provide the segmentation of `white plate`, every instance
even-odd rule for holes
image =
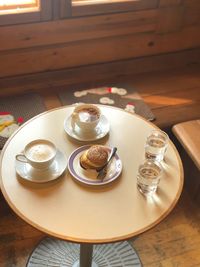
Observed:
[[[112,182],[118,178],[121,173],[122,169],[122,163],[117,153],[115,155],[112,160],[111,164],[109,166],[108,171],[103,181],[97,179],[98,172],[94,170],[84,170],[80,165],[80,159],[81,155],[92,145],[86,145],[80,147],[74,151],[73,152],[70,156],[68,162],[68,167],[69,171],[74,178],[78,181],[84,184],[91,185],[99,186],[100,185],[104,185]]]
[[[16,160],[15,164],[16,171],[17,173],[20,177],[32,182],[38,183],[42,183],[51,181],[57,179],[65,170],[67,166],[67,159],[64,154],[60,151],[58,149],[55,159],[48,169],[42,170],[37,169],[33,168],[30,164],[21,162],[17,160]]]
[[[107,119],[103,114],[98,124],[94,130],[90,132],[83,131],[76,125],[74,129],[72,128],[71,123],[71,116],[65,119],[64,124],[64,129],[67,134],[73,138],[78,140],[81,141],[92,141],[100,139],[104,137],[109,131],[109,127],[110,129],[109,123]]]

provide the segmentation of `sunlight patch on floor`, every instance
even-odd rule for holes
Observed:
[[[177,105],[190,104],[194,102],[193,100],[186,98],[169,97],[165,96],[154,96],[156,95],[145,98],[145,102],[150,104],[150,103],[155,105],[157,106],[161,106],[159,105],[164,106]]]

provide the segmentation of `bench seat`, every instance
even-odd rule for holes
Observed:
[[[185,151],[180,151],[184,167],[185,173],[185,180],[186,186],[188,190],[196,201],[198,203],[200,203],[200,120],[191,120],[193,121],[189,121],[177,124],[172,127],[172,131],[182,146],[184,150]]]

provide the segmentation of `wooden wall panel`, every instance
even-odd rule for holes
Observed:
[[[153,55],[192,48],[200,46],[200,34],[199,36],[200,26],[198,27],[194,27],[186,28],[179,32],[162,35],[158,35],[149,33],[143,34],[126,35],[120,38],[116,37],[105,38],[100,41],[98,39],[86,41],[70,43],[71,44],[50,47],[46,47],[32,50],[32,49],[13,51],[9,53],[0,53],[0,62],[4,62],[4,64],[0,64],[0,77],[19,75],[27,73],[33,73],[73,67],[106,62],[150,55]]]
[[[198,0],[185,0],[185,8],[184,6],[186,13],[185,11],[184,20],[184,25],[187,26],[191,25],[200,24],[200,1]]]
[[[27,75],[4,78],[0,79],[0,96],[25,92],[25,91],[36,90],[40,92],[43,88],[43,92],[57,91],[57,89],[63,86],[70,88],[75,85],[78,88],[94,87],[96,85],[106,85],[126,80],[127,82],[131,79],[134,80],[135,85],[142,89],[141,94],[142,92],[146,97],[148,94],[147,89],[140,84],[136,83],[142,80],[139,74],[144,73],[174,69],[179,68],[186,69],[200,66],[200,48],[181,52],[158,55],[151,57],[144,57],[114,62],[95,65],[91,65],[55,71],[45,72]],[[168,84],[172,91],[176,88],[186,88],[183,86],[187,85],[187,79],[191,80],[187,73],[182,70],[181,74],[185,77],[184,83],[180,85],[177,81],[178,77],[176,73],[172,78],[167,78]],[[153,80],[150,79],[151,75],[149,73],[148,85],[144,85],[151,91],[153,90],[154,94],[160,92],[163,86],[159,84],[158,77],[154,76]],[[192,77],[192,86],[199,86],[200,78],[195,81]],[[175,87],[170,87],[172,82]],[[159,86],[154,86],[156,82]],[[167,84],[165,80],[165,86]]]
[[[32,23],[24,25],[6,26],[0,27],[0,63],[0,76],[1,78],[34,73],[41,73],[51,71],[57,71],[77,67],[115,62],[149,56],[154,56],[162,54],[177,52],[200,47],[200,28],[199,13],[200,7],[199,0],[160,0],[157,8],[139,11],[132,11],[123,13],[93,16],[67,19],[38,23]]]
[[[162,7],[166,7],[180,5],[183,3],[183,0],[159,0],[159,6]]]
[[[150,11],[132,12],[124,14],[103,15],[100,17],[92,17],[72,19],[49,22],[34,24],[10,26],[0,28],[0,36],[1,40],[0,45],[0,51],[23,48],[34,47],[36,46],[41,47],[48,46],[54,44],[67,43],[82,40],[101,38],[124,35],[135,33],[151,32],[156,29],[157,21],[157,10],[148,10]]]
[[[165,33],[177,31],[181,30],[182,26],[183,28],[184,15],[185,11],[183,6],[176,6],[174,7],[160,8],[158,12],[158,20],[159,22],[157,26],[157,33]]]

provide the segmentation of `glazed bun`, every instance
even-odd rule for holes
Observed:
[[[100,145],[93,145],[87,150],[86,150],[80,158],[80,165],[85,169],[95,169],[97,170],[104,166],[108,159],[109,151],[107,147]]]

